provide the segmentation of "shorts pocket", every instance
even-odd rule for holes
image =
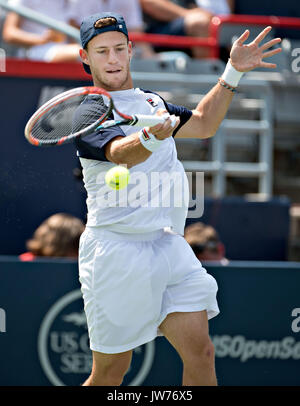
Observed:
[[[150,317],[153,312],[153,294],[150,256],[144,256],[135,243],[105,241],[104,246],[102,244],[101,249],[97,249],[94,272],[94,286],[95,298],[97,305],[105,314],[111,323],[120,326],[127,326],[133,324],[140,323],[144,320]]]

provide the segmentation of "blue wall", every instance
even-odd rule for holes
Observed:
[[[89,374],[91,365],[91,355],[88,345],[87,329],[79,287],[77,263],[65,260],[55,261],[41,260],[34,262],[23,263],[12,257],[0,257],[0,308],[4,310],[6,315],[5,331],[0,332],[0,386],[9,385],[33,386],[48,385],[80,385]],[[299,297],[300,275],[300,263],[231,262],[229,266],[220,267],[206,264],[206,269],[216,278],[219,287],[218,300],[221,313],[210,321],[210,335],[215,345],[216,359],[216,369],[219,385],[224,386],[242,386],[266,385],[287,386],[300,384],[299,366],[300,354],[300,304]],[[153,385],[181,385],[182,362],[165,338],[157,338],[153,342],[135,349],[132,366],[125,379],[124,384]]]
[[[81,192],[81,184],[74,178],[73,169],[77,167],[78,161],[75,148],[71,145],[67,145],[60,148],[38,148],[31,145],[25,140],[24,129],[27,121],[36,109],[42,93],[45,89],[52,90],[57,86],[70,88],[79,86],[80,82],[44,79],[31,79],[0,77],[0,108],[3,113],[0,118],[1,132],[6,138],[1,147],[0,174],[0,243],[0,254],[19,254],[25,251],[25,240],[29,238],[40,223],[51,214],[64,211],[80,217],[85,216],[85,198]]]
[[[205,198],[203,216],[199,219],[187,218],[187,225],[199,220],[214,227],[219,233],[220,237],[226,248],[226,256],[232,260],[280,261],[287,260],[290,218],[289,212],[290,206],[290,201],[286,198],[275,198],[267,202],[252,202],[240,197],[230,197],[222,199]]]

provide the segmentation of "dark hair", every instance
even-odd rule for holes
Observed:
[[[105,17],[100,19],[99,19],[94,23],[94,27],[97,28],[101,28],[112,25],[115,25],[117,22],[116,18],[112,17]]]
[[[216,230],[212,227],[201,222],[197,222],[188,226],[185,228],[184,237],[191,247],[196,254],[200,254],[207,249],[212,252],[218,252],[218,245],[220,242],[219,236]]]
[[[42,223],[35,231],[32,239],[28,240],[26,244],[28,250],[37,256],[62,257],[78,255],[79,241],[80,237],[84,229],[84,225],[81,220],[71,215],[63,213],[58,213],[51,216]]]

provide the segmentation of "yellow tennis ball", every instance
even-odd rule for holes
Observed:
[[[111,188],[115,190],[120,190],[124,188],[128,185],[130,177],[130,173],[128,169],[126,167],[122,166],[116,166],[108,170],[108,171],[105,176],[105,181],[107,185]]]

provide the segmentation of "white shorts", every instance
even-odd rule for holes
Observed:
[[[106,231],[100,228],[87,227],[80,239],[79,264],[79,277],[82,291],[90,341],[90,348],[94,351],[106,353],[117,353],[127,351],[152,340],[157,336],[161,334],[158,327],[169,313],[176,312],[189,312],[206,310],[209,319],[217,315],[219,310],[216,298],[217,284],[215,280],[203,267],[184,238],[177,234],[161,230],[156,232],[141,234],[124,234]]]

